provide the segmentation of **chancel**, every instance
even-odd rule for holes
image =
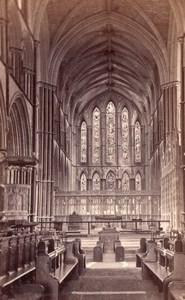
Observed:
[[[185,133],[185,0],[0,0],[0,299],[47,299],[51,300],[68,299],[111,299],[146,300],[150,297],[154,300],[180,300],[185,294]]]

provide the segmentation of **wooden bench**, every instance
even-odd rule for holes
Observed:
[[[65,246],[61,245],[60,247],[56,247],[52,252],[48,253],[47,254],[45,242],[41,241],[38,245],[38,255],[36,261],[36,283],[43,285],[45,290],[45,297],[49,297],[50,300],[59,300],[59,291],[61,285],[67,277],[72,276],[78,276],[78,259],[73,255],[74,247],[74,242],[67,242]]]
[[[145,238],[141,238],[140,241],[140,247],[136,252],[136,267],[141,267],[141,263],[144,256],[145,257],[147,255],[146,250],[147,252],[146,245],[147,239]],[[151,239],[157,244],[158,243],[160,243],[161,247],[165,249],[169,249],[169,238],[165,236],[161,237],[159,236],[155,236]]]
[[[81,240],[78,238],[77,237],[74,241],[73,246],[74,244],[74,250],[73,252],[75,257],[77,257],[79,263],[78,264],[78,271],[79,275],[81,275],[85,269],[86,267],[86,255],[84,251],[81,247]]]
[[[102,262],[103,260],[103,246],[104,246],[102,241],[97,241],[96,245],[93,249],[93,261],[96,262]]]
[[[125,250],[123,246],[121,245],[121,241],[115,241],[114,244],[115,260],[117,262],[121,262],[125,261]]]
[[[136,267],[141,267],[142,258],[145,256],[146,256],[146,238],[141,238],[140,241],[140,247],[136,252]]]
[[[185,282],[181,281],[175,281],[170,283],[168,289],[169,295],[168,300],[184,300],[185,298]]]
[[[170,282],[175,281],[185,281],[185,272],[184,268],[185,262],[185,254],[178,252],[173,252],[169,250],[156,245],[156,242],[152,240],[146,242],[147,248],[146,255],[144,255],[141,262],[142,270],[142,275],[143,279],[153,278],[154,282],[158,285],[159,291],[163,292],[164,298],[166,300],[168,299],[168,286]]]
[[[16,285],[19,281],[19,287],[21,283],[28,275],[31,279],[30,274],[34,277],[36,250],[37,235],[34,233],[30,234],[16,236],[6,237],[0,239],[0,297],[4,297],[2,295],[10,292],[10,286]],[[34,285],[33,290],[34,292]]]

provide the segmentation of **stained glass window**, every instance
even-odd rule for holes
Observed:
[[[85,122],[83,121],[81,125],[81,162],[87,162],[87,126]]]
[[[95,163],[99,163],[100,161],[100,112],[98,108],[95,108],[93,112],[93,124],[92,141],[92,162]]]
[[[100,191],[100,177],[98,173],[95,173],[93,177],[93,191]]]
[[[81,175],[80,186],[80,190],[82,191],[86,191],[87,189],[87,181],[86,176],[84,173]]]
[[[137,121],[135,124],[135,162],[141,162],[141,127],[139,122]]]
[[[129,180],[129,176],[126,172],[123,174],[122,183],[122,190],[127,191],[129,191],[130,187],[130,182],[129,184],[130,178]]]
[[[122,119],[122,149],[123,161],[124,163],[128,163],[128,158],[129,142],[129,116],[127,108],[123,108],[121,117]]]
[[[115,162],[116,156],[116,145],[115,140],[116,142],[115,122],[115,107],[113,103],[111,102],[109,102],[106,109],[106,159],[108,163]]]
[[[106,182],[107,190],[115,190],[116,186],[115,185],[115,176],[111,171],[107,176]]]
[[[141,186],[141,175],[138,173],[137,172],[135,179],[135,189],[139,191],[142,189]]]

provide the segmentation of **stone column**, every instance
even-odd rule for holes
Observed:
[[[183,207],[183,191],[182,193],[183,185],[182,180],[183,176],[182,174],[183,156],[180,152],[181,147],[184,148],[183,143],[183,129],[184,125],[180,124],[180,119],[183,123],[184,115],[182,105],[181,85],[179,81],[175,81],[166,84],[162,86],[163,100],[163,117],[164,115],[163,122],[164,133],[163,136],[163,148],[160,149],[161,173],[161,198],[162,200],[161,205],[162,217],[171,218],[171,225],[177,228],[180,226],[181,219],[180,210],[182,213]],[[154,171],[155,173],[157,174],[159,173]],[[181,119],[180,116],[180,111],[181,113]]]
[[[181,158],[182,160],[182,182],[183,190],[182,188],[183,198],[183,210],[185,213],[185,38],[184,36],[180,38],[179,37],[180,50],[181,58],[180,56],[181,64],[181,107],[181,122],[180,126],[181,128],[181,132],[182,140],[181,138],[182,144]],[[184,222],[185,220],[185,218],[184,217],[180,219]],[[185,225],[182,227],[184,227],[183,230],[185,227]]]
[[[7,14],[7,9],[8,1],[4,0],[1,0],[0,18],[0,39],[1,43],[0,44],[0,56],[4,63],[8,62],[7,61],[7,28],[8,24],[7,19],[8,19]]]
[[[39,218],[44,221],[49,220],[53,217],[53,211],[54,207],[53,206],[53,159],[54,155],[53,150],[53,125],[54,103],[54,97],[55,87],[44,83],[39,83],[38,87],[39,103],[39,128],[38,132],[39,152],[38,180],[38,203],[37,214]]]

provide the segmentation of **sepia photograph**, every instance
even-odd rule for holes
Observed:
[[[0,300],[185,300],[185,0],[0,0]]]

